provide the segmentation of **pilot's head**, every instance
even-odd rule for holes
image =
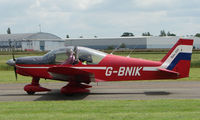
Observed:
[[[73,54],[73,50],[71,49],[67,49],[66,51],[66,55],[70,56],[71,55]]]

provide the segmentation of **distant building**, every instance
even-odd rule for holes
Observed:
[[[116,38],[88,38],[90,39],[84,38],[79,38],[75,39],[71,38],[65,40],[65,46],[69,46],[73,45],[72,46],[76,45],[83,46],[96,49],[106,49],[112,46],[112,47],[116,48],[114,47],[119,47],[120,45],[124,43],[126,47],[126,48],[135,49],[135,48],[138,49],[138,48],[142,49],[146,49],[147,47],[147,42],[145,37],[120,37]]]
[[[60,47],[64,47],[64,40],[63,40],[59,37],[50,33],[39,32],[37,33],[28,33],[10,34],[0,34],[0,51],[6,51],[10,50],[10,45],[13,46],[14,46],[14,48],[18,50],[29,51],[46,51],[54,49]]]
[[[127,37],[109,38],[69,38],[65,40],[65,46],[83,46],[96,49],[106,49],[112,46],[112,47],[116,48],[120,46],[120,44],[125,44],[126,48],[129,49],[145,49],[164,48],[171,48],[179,39],[184,37],[173,36],[161,37],[147,36],[143,36],[145,37]],[[194,46],[196,49],[200,49],[200,38],[194,37],[190,38],[193,39],[194,39]]]
[[[57,36],[50,33],[39,32],[37,33],[30,33],[10,34],[0,34],[0,51],[7,51],[11,50],[9,43],[17,50],[28,51],[47,51],[66,46],[82,46],[97,49],[120,48],[119,47],[122,43],[124,47],[125,46],[126,47],[121,49],[144,49],[165,48],[170,48],[176,43],[178,39],[183,37],[174,36],[160,37],[149,36],[135,37],[127,37],[107,38],[68,38],[64,40]],[[200,38],[196,37],[191,37],[189,38],[194,39],[194,48],[196,49],[200,49]]]
[[[200,38],[196,37],[188,37],[172,36],[167,36],[165,37],[147,37],[147,48],[149,49],[153,48],[151,49],[158,48],[170,48],[181,38],[189,39],[193,39],[194,40],[194,44],[192,45],[196,48],[194,49],[200,49]]]

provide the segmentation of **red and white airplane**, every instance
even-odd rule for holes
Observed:
[[[43,56],[27,57],[14,58],[7,61],[8,65],[14,66],[16,74],[19,74],[25,76],[29,76],[33,78],[31,84],[25,86],[24,89],[28,94],[33,94],[36,92],[49,91],[51,90],[40,86],[39,82],[40,78],[64,81],[68,81],[69,83],[61,89],[61,93],[68,94],[89,92],[88,88],[93,87],[88,84],[91,82],[117,81],[124,81],[145,80],[168,79],[177,79],[187,77],[189,76],[190,65],[193,46],[193,40],[187,39],[180,39],[171,49],[164,58],[160,61],[154,61],[135,58],[124,57],[115,55],[108,54],[92,49],[84,47],[69,46],[64,48],[57,49],[49,52]]]

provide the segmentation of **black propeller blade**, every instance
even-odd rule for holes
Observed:
[[[12,50],[12,57],[14,62],[16,62],[16,60],[14,54],[14,45],[12,48],[11,41],[10,39],[9,41],[9,45]],[[14,69],[16,81],[17,81],[17,74],[16,70],[17,70],[15,63],[14,65]]]
[[[17,77],[16,66],[14,66],[14,69],[16,81],[17,81]]]

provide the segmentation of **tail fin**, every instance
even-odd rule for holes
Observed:
[[[179,39],[177,43],[173,46],[167,54],[161,61],[162,63],[161,68],[165,68],[165,69],[174,71],[179,73],[179,78],[187,77],[189,76],[189,72],[190,68],[191,58],[193,46],[193,40],[189,39]]]

